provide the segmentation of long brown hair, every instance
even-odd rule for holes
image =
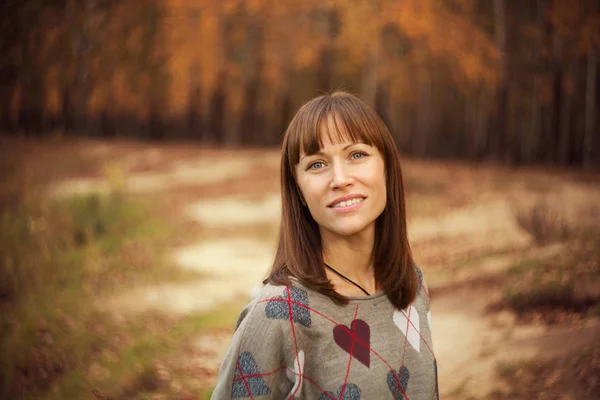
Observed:
[[[330,297],[338,304],[347,304],[348,299],[338,293],[326,276],[322,252],[323,248],[319,227],[312,217],[307,207],[303,206],[299,188],[296,183],[295,168],[302,154],[312,155],[323,147],[323,135],[342,137],[376,147],[383,156],[385,166],[387,199],[385,209],[376,221],[374,244],[372,255],[375,279],[395,307],[403,309],[413,302],[417,292],[417,276],[407,235],[404,189],[398,150],[389,131],[377,113],[354,95],[339,91],[312,99],[299,109],[285,132],[282,146],[281,177],[282,215],[276,253],[272,268],[264,282],[276,285],[291,285],[290,277],[294,277],[304,284]],[[333,130],[328,128],[327,120],[333,123]]]

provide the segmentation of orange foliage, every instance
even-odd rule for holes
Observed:
[[[357,0],[350,2],[342,0],[321,1],[317,0],[162,0],[164,14],[154,52],[155,56],[167,55],[166,69],[168,81],[165,104],[170,107],[164,112],[180,113],[188,106],[189,92],[198,85],[203,104],[207,104],[217,85],[225,84],[231,108],[240,110],[243,87],[249,73],[249,56],[254,64],[260,61],[260,80],[270,90],[264,96],[274,99],[259,99],[261,108],[290,88],[290,75],[293,70],[318,68],[322,49],[334,49],[342,58],[337,60],[336,71],[357,76],[364,72],[366,63],[375,61],[376,71],[388,83],[395,98],[402,101],[412,97],[410,88],[415,80],[415,70],[422,68],[450,70],[455,80],[463,83],[491,85],[495,83],[498,54],[491,39],[471,22],[469,12],[472,0],[456,0],[464,12],[451,11],[442,2],[435,0]],[[139,110],[147,106],[147,93],[156,82],[142,71],[138,71],[114,56],[124,49],[134,55],[141,48],[145,34],[136,17],[144,5],[143,0],[130,0],[114,3],[102,29],[95,33],[102,41],[101,54],[93,66],[93,75],[103,83],[94,87],[90,103],[92,110],[116,108]],[[380,32],[391,26],[411,45],[406,53],[384,50]],[[335,37],[323,33],[323,21],[315,23],[315,12],[334,7],[340,22],[339,31]],[[245,54],[250,26],[260,26],[261,54]],[[50,82],[53,93],[60,89],[61,83]],[[561,26],[573,22],[569,19]]]

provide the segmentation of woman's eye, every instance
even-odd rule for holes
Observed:
[[[316,170],[321,168],[325,165],[321,162],[315,162],[311,164],[310,164],[308,168],[309,169]]]
[[[354,159],[360,159],[365,157],[366,155],[367,157],[367,153],[360,151],[359,151],[351,154],[351,158]]]

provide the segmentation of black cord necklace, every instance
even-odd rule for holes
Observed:
[[[336,274],[348,282],[354,285],[361,290],[368,296],[370,296],[370,294],[362,287],[336,270],[327,264],[324,265]]]

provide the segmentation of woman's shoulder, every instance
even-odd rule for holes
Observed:
[[[287,302],[288,301],[301,301],[309,297],[314,297],[320,294],[302,283],[297,279],[293,277],[290,277],[290,285],[276,285],[269,283],[264,284],[261,286],[256,288],[253,293],[251,303],[259,304],[271,301]]]
[[[274,285],[270,283],[263,284],[262,286],[256,288],[253,295],[252,300],[254,302],[259,302],[273,297],[282,295],[285,291],[290,290],[297,286],[293,280],[291,285]]]
[[[415,266],[415,270],[417,277],[417,296],[422,297],[426,299],[427,303],[429,303],[429,288],[422,270],[416,263]]]
[[[271,301],[285,301],[289,298],[297,296],[299,292],[306,292],[306,289],[297,284],[293,280],[291,285],[275,285],[268,283],[254,289],[248,306],[255,306],[270,302]]]
[[[236,324],[236,330],[241,326],[244,321],[251,321],[248,323],[270,324],[270,322],[285,321],[289,320],[289,310],[291,307],[296,315],[296,309],[303,309],[302,305],[308,305],[309,292],[313,291],[305,287],[293,279],[290,285],[275,285],[268,283],[261,286],[255,289],[251,300],[241,311]]]

